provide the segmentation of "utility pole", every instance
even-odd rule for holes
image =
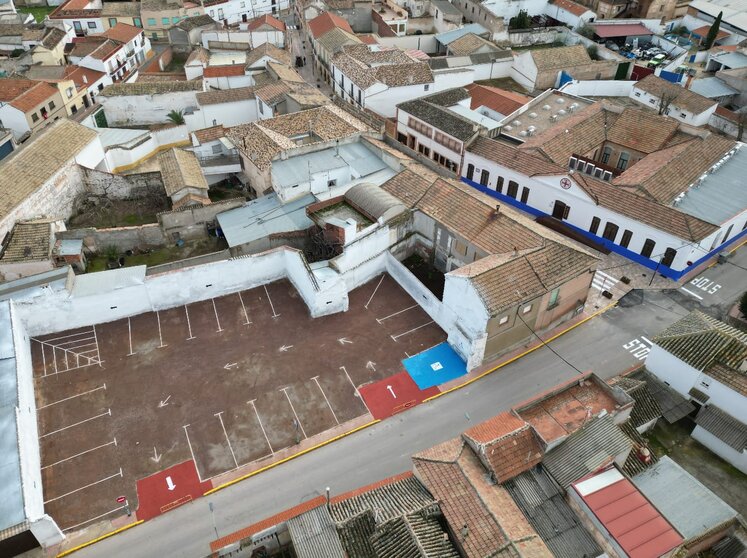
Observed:
[[[218,532],[215,518],[214,513],[214,507],[212,502],[208,502],[209,508],[211,515],[214,529],[216,537],[216,539],[220,538]]]

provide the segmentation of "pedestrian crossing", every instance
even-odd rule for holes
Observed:
[[[606,290],[612,292],[612,290],[619,281],[618,279],[600,270],[597,270],[594,277],[592,281],[592,288],[602,291]]]

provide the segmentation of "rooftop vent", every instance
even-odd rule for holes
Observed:
[[[558,112],[558,116],[563,116],[567,114],[567,112],[563,109],[562,109]]]
[[[512,125],[517,127],[521,125],[521,121],[520,121],[517,119],[512,122]]]
[[[561,97],[562,98],[558,98],[554,101],[558,104],[563,104],[565,103],[565,99]]]
[[[537,118],[537,113],[533,112],[530,112],[528,116],[533,119],[536,118]]]
[[[523,130],[519,132],[519,135],[522,137],[526,137],[528,135],[527,131]]]
[[[531,136],[532,135],[533,135],[536,130],[536,127],[534,126],[529,126],[527,130],[527,135]]]
[[[547,111],[551,110],[551,106],[547,104],[546,104],[542,106],[543,111],[544,110]]]
[[[513,130],[513,127],[509,125],[507,125],[503,127],[505,131],[509,131]]]

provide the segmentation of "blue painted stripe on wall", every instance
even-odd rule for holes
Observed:
[[[680,272],[665,266],[661,266],[658,262],[642,256],[608,240],[593,234],[570,223],[563,221],[564,224],[580,234],[618,254],[649,269],[654,270],[664,276],[676,281],[706,261],[733,244],[738,240],[747,236],[747,229],[742,231]],[[519,201],[466,178],[460,177],[462,181],[481,192],[537,217],[549,217],[550,215],[527,205]]]

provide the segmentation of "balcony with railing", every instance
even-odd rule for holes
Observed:
[[[230,152],[211,155],[198,155],[198,159],[205,175],[209,175],[235,173],[241,172],[241,166],[240,157],[236,149]]]

